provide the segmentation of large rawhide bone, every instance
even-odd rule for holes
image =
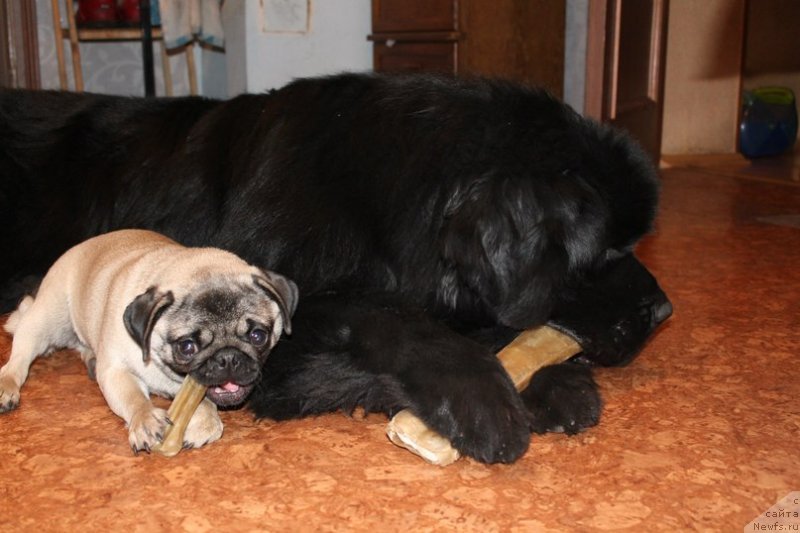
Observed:
[[[524,331],[498,353],[498,358],[517,389],[522,390],[528,385],[533,374],[540,368],[565,361],[581,351],[580,345],[571,337],[548,326],[541,326]],[[387,435],[392,442],[418,455],[430,463],[442,466],[448,465],[456,461],[460,455],[447,439],[430,429],[418,418],[407,409],[396,414],[390,421],[387,427]]]
[[[185,430],[194,413],[206,394],[207,387],[199,383],[188,374],[172,402],[167,412],[172,424],[167,426],[162,441],[152,448],[153,451],[170,458],[176,455],[182,450]]]

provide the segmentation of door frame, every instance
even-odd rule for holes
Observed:
[[[609,4],[610,0],[589,0],[586,45],[586,66],[585,81],[584,114],[589,117],[599,121],[604,120],[604,103],[606,99],[605,89],[607,44],[608,30],[607,31]]]
[[[603,122],[613,121],[622,110],[616,106],[619,27],[622,0],[589,0],[587,27],[587,38],[584,107],[584,115]],[[653,0],[656,16],[652,23],[654,27],[663,28],[663,31],[653,32],[653,40],[650,44],[652,66],[648,75],[648,95],[659,107],[657,131],[657,150],[660,157],[660,151],[663,122],[663,103],[666,54],[669,0]]]
[[[36,6],[33,0],[0,0],[0,86],[39,89],[41,85],[39,65]]]

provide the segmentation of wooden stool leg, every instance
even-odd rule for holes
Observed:
[[[60,88],[63,90],[68,90],[68,82],[65,62],[63,40],[64,37],[61,22],[59,0],[51,0],[54,36],[57,59]]]
[[[187,62],[188,73],[190,88],[190,95],[198,95],[197,78],[195,65],[194,52],[194,43],[190,43],[185,50]]]
[[[80,51],[75,20],[74,0],[66,0],[67,17],[69,28],[69,34],[73,67],[73,72],[75,84],[75,91],[80,92],[84,91],[83,83]]]
[[[165,94],[168,96],[173,96],[173,84],[170,60],[170,58],[164,41],[162,40],[160,44],[161,52],[161,57],[165,90]]]

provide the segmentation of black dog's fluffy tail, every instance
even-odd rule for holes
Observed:
[[[27,296],[35,296],[41,281],[41,276],[30,275],[17,279],[13,279],[4,285],[0,287],[0,314],[4,314],[12,311],[22,306],[23,300]]]

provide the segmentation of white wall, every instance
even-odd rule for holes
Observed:
[[[308,31],[301,33],[265,32],[262,27],[261,0],[234,0],[224,3],[223,20],[226,37],[226,54],[229,97],[244,92],[259,92],[283,86],[294,78],[329,74],[344,71],[363,71],[372,69],[372,45],[366,38],[371,29],[370,0],[310,0]]]

